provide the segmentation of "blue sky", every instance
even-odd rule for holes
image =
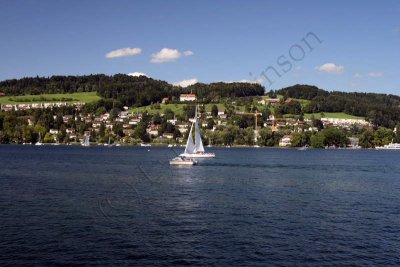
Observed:
[[[328,90],[377,92],[399,94],[400,84],[400,1],[201,1],[16,1],[0,1],[0,80],[30,76],[77,75],[96,73],[114,74],[141,72],[151,77],[173,83],[186,82],[244,81],[249,80],[261,82],[267,89],[277,89],[298,83],[315,85]],[[314,33],[322,42],[309,35],[308,43],[313,47],[312,52],[302,40],[310,32]],[[280,77],[271,71],[268,67],[276,68]],[[290,61],[281,66],[276,62],[280,57],[281,63]]]

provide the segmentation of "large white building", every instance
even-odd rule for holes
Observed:
[[[180,100],[181,102],[188,101],[195,101],[197,99],[195,94],[181,94],[180,96]]]

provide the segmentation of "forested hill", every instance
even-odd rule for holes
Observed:
[[[303,111],[306,113],[329,112],[344,112],[348,114],[367,117],[370,120],[377,125],[381,125],[392,128],[400,121],[400,97],[395,95],[391,95],[371,93],[361,93],[355,92],[351,93],[334,91],[332,93],[314,86],[306,85],[295,85],[293,86],[281,89],[275,92],[276,94],[280,94],[286,97],[310,100],[309,104],[305,106]]]
[[[119,101],[124,105],[134,105],[138,106],[152,103],[159,102],[165,97],[176,98],[182,93],[195,93],[202,102],[209,102],[220,97],[232,97],[255,96],[264,94],[264,87],[258,84],[244,83],[216,83],[206,84],[198,83],[186,88],[174,86],[165,81],[157,80],[143,76],[136,77],[120,74],[109,76],[102,74],[95,75],[77,76],[60,76],[27,78],[8,80],[0,82],[0,92],[10,95],[39,94],[48,93],[64,93],[87,92],[96,91],[102,97],[115,99]]]

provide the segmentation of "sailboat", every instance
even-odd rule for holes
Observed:
[[[205,153],[200,133],[199,122],[197,114],[197,106],[196,109],[194,121],[191,126],[189,134],[184,153],[179,155],[180,157],[191,158],[211,158],[215,157],[215,153]],[[193,131],[193,126],[195,130],[195,140],[193,141],[192,133]]]
[[[87,147],[91,146],[90,145],[89,136],[85,136],[85,139],[83,143],[82,142],[82,146]]]
[[[39,134],[38,141],[34,144],[38,146],[44,145],[43,144],[41,140],[41,134],[39,131]]]
[[[113,145],[111,143],[111,136],[109,136],[108,143],[103,145],[106,145],[104,146],[112,147]]]

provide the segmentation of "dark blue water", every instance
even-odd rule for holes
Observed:
[[[316,266],[331,265],[359,266],[372,265],[377,266],[400,265],[400,151],[291,150],[267,149],[211,149],[217,154],[217,158],[202,161],[195,167],[170,167],[167,160],[175,156],[173,149],[167,148],[102,147],[71,147],[0,146],[0,266],[26,265],[31,266],[77,265],[176,266],[264,266],[269,265],[292,266]]]

